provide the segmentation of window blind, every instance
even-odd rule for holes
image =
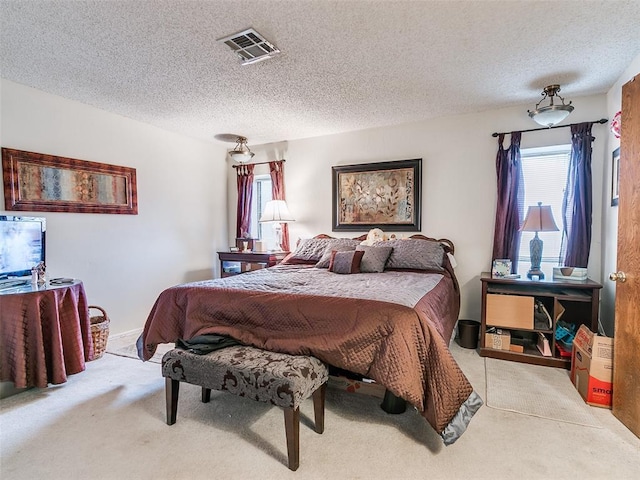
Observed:
[[[571,145],[558,145],[549,147],[525,149],[521,149],[521,156],[524,181],[525,203],[525,216],[529,206],[535,206],[539,201],[544,205],[550,205],[555,222],[559,230],[555,232],[542,232],[538,233],[539,238],[544,242],[542,262],[557,265],[559,261],[562,233],[562,205],[568,170],[571,150]],[[530,262],[530,251],[529,242],[534,238],[535,232],[522,232],[519,254],[519,261]]]

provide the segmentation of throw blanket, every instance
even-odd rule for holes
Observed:
[[[450,353],[448,344],[459,310],[459,299],[454,280],[447,272],[436,274],[386,271],[382,273],[341,275],[307,266],[279,266],[227,278],[175,286],[161,293],[149,315],[141,339],[141,358],[148,361],[153,355],[157,345],[206,334],[226,335],[244,344],[268,350],[296,355],[312,355],[328,364],[364,375],[385,386],[389,391],[413,404],[448,444],[456,440],[479,405],[472,388]],[[455,417],[463,415],[464,427],[449,425]],[[455,428],[455,434],[446,431],[448,427]]]

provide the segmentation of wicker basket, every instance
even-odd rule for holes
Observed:
[[[106,350],[107,342],[109,334],[109,319],[105,310],[98,306],[90,306],[87,308],[100,310],[101,314],[102,315],[90,316],[91,332],[93,342],[94,352],[93,360],[101,358]]]

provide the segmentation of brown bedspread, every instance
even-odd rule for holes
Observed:
[[[412,307],[367,299],[320,296],[301,293],[279,293],[229,288],[220,280],[175,286],[161,293],[149,315],[142,335],[143,359],[148,361],[154,353],[157,345],[204,334],[228,335],[247,345],[290,354],[312,355],[331,365],[364,375],[375,380],[397,396],[403,398],[416,407],[437,432],[442,432],[469,397],[473,389],[448,350],[448,344],[459,310],[459,296],[455,278],[445,272],[438,283]],[[371,274],[382,280],[386,278],[383,274]]]

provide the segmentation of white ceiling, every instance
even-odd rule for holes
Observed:
[[[250,145],[337,133],[516,105],[535,105],[545,84],[560,83],[564,98],[605,93],[640,52],[640,0],[464,1],[193,0],[64,1],[1,0],[1,74],[4,78],[169,130],[212,141],[216,134],[233,133],[247,136]],[[252,26],[284,52],[275,58],[244,67],[229,48],[216,40]]]

